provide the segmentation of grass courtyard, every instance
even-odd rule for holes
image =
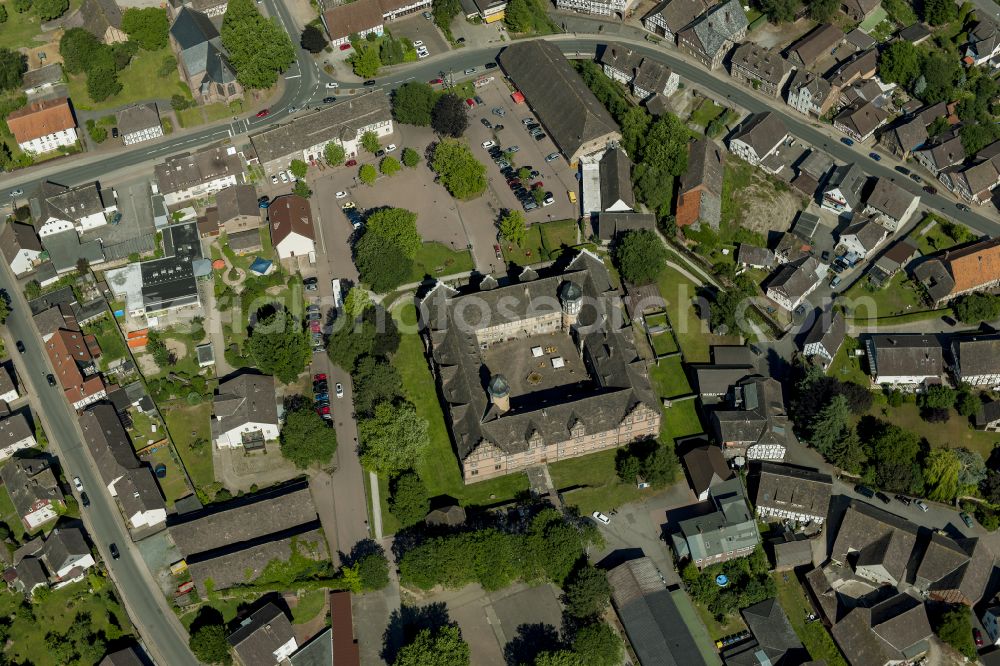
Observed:
[[[685,361],[689,363],[696,362],[708,362],[710,358],[710,345],[739,344],[738,336],[720,336],[710,333],[707,324],[699,318],[694,305],[700,286],[696,285],[675,270],[669,267],[664,269],[657,283],[660,293],[667,303],[667,312]]]
[[[128,353],[123,337],[116,323],[111,319],[109,314],[95,321],[84,326],[84,332],[95,335],[101,350],[101,357],[100,361],[103,368],[107,368],[110,362],[127,357]]]
[[[679,356],[673,356],[659,361],[656,365],[651,365],[649,371],[651,383],[658,395],[664,398],[670,398],[691,393],[691,387],[688,381]]]
[[[437,277],[472,271],[474,267],[473,259],[469,250],[454,250],[439,242],[423,242],[414,258],[409,282],[418,282],[427,277]]]
[[[527,228],[525,239],[520,246],[504,241],[500,244],[505,262],[524,266],[555,259],[567,248],[577,245],[577,240],[579,228],[576,220],[568,219],[548,222],[531,224]]]
[[[852,318],[875,318],[903,314],[927,309],[927,305],[921,300],[920,296],[904,272],[895,274],[884,288],[874,289],[869,288],[867,279],[857,280],[843,295],[846,306]]]
[[[132,103],[152,99],[168,99],[175,94],[179,94],[187,99],[191,99],[190,90],[181,80],[176,67],[170,70],[169,76],[160,76],[159,72],[166,58],[172,56],[171,48],[168,46],[156,51],[138,51],[126,68],[117,72],[122,88],[119,93],[99,102],[93,101],[87,92],[86,74],[69,75],[68,91],[75,107],[80,110],[96,110],[111,109]]]
[[[193,406],[182,400],[175,400],[159,405],[164,417],[175,448],[196,488],[203,488],[215,482],[213,465],[210,421],[212,404],[209,400]]]
[[[588,515],[597,509],[604,512],[630,502],[639,501],[660,492],[652,489],[639,490],[635,483],[620,481],[615,469],[616,448],[548,464],[548,468],[555,488],[562,490],[574,486],[580,486],[580,488],[563,494],[566,504],[577,506],[582,515]]]
[[[824,661],[829,666],[846,666],[846,661],[824,625],[818,621],[807,622],[808,615],[812,613],[813,609],[801,585],[793,573],[781,574],[774,572],[772,576],[777,586],[779,603],[784,609],[795,632],[815,661]]]

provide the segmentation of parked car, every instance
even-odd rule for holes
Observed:
[[[423,14],[422,15],[425,19],[430,20],[432,19],[432,16],[431,12],[425,11],[421,13]]]
[[[906,176],[910,175],[911,171],[907,168],[903,166],[895,166],[894,169],[899,173]]]
[[[533,210],[539,207],[538,206],[534,201],[529,201],[523,205],[525,211],[528,211]]]
[[[489,62],[484,65],[485,69],[493,69],[497,67],[498,65],[494,62]]]
[[[530,117],[528,117],[521,120],[522,124],[526,126],[532,124],[536,122],[534,118]]]
[[[385,151],[386,153],[390,153],[395,151],[396,149],[397,151],[397,146],[391,143],[386,146]]]
[[[338,382],[335,386],[335,394],[337,398],[343,398],[344,394],[344,390],[342,384]]]
[[[504,111],[506,110],[501,107],[494,107],[490,112],[499,117],[504,117],[506,112]]]
[[[336,101],[335,97],[330,96],[328,97],[323,98],[323,103],[327,104],[332,103]]]
[[[551,192],[546,192],[543,201],[543,206],[548,206],[554,204],[554,198]]]
[[[86,492],[82,492],[80,495],[81,503],[83,507],[88,507],[90,506],[90,502],[89,497]]]
[[[464,74],[468,75],[472,74],[476,72],[476,67],[471,67],[473,68],[468,68],[464,70]]]
[[[504,125],[500,124],[497,124],[492,128],[496,131],[500,131],[504,129]]]
[[[357,160],[353,159],[349,159],[345,164],[345,166],[350,167],[356,166],[357,164]]]
[[[497,259],[502,259],[502,253],[501,248],[499,244],[494,244],[493,247]]]
[[[416,40],[411,43],[415,47],[420,47],[424,46],[424,42],[421,40]]]
[[[973,520],[969,514],[965,512],[961,512],[959,515],[960,517],[967,527],[972,528],[975,526]]]
[[[559,153],[553,152],[546,156],[545,159],[546,162],[556,161],[560,157]]]
[[[112,131],[111,132],[112,138],[118,138],[119,136],[119,131],[117,127],[112,127]]]
[[[610,518],[604,514],[599,511],[595,511],[592,515],[594,519],[606,525],[610,524]]]
[[[881,160],[881,156],[877,153],[873,151],[868,153],[869,157],[875,161],[879,161]]]
[[[974,627],[973,630],[973,636],[976,647],[983,647],[984,643],[982,635],[979,629]]]
[[[910,173],[909,176],[912,180],[918,183],[922,182],[922,181],[919,175],[914,173]]]
[[[534,138],[536,141],[540,141],[546,138],[547,138],[547,134],[542,133],[534,135]]]
[[[480,96],[476,95],[475,95],[473,99],[478,104],[483,106],[484,102]]]
[[[328,89],[334,89],[339,88],[339,83],[335,82],[327,82],[324,86]]]
[[[929,508],[923,500],[918,499],[915,503],[918,508],[923,512],[928,512]]]
[[[262,118],[267,117],[270,113],[269,109],[264,109],[260,111],[256,114],[257,119],[258,118]]]
[[[949,326],[957,326],[957,321],[953,318],[949,316],[942,316],[941,321]]]
[[[956,208],[964,212],[971,212],[969,206],[963,203],[956,203]]]
[[[339,46],[339,50],[343,51],[348,50],[352,47],[350,43],[344,43]]]
[[[24,354],[25,352],[25,346],[23,342],[24,341],[18,340],[16,342],[16,347],[19,353]]]
[[[576,194],[573,190],[568,190],[567,192],[569,200],[572,203],[576,203],[577,197],[576,199]]]
[[[19,188],[13,190],[8,194],[12,197],[15,197],[20,196],[24,194],[23,190]]]
[[[466,98],[465,102],[469,108],[474,108],[476,104],[474,100],[471,98]]]
[[[314,375],[314,381],[320,381],[327,380],[327,375],[324,373],[319,373]]]
[[[316,408],[317,414],[322,415],[320,416],[330,414],[330,407],[327,405],[323,405]]]
[[[365,81],[364,81],[363,85],[367,87],[375,86],[377,81],[373,80],[367,80]]]
[[[278,175],[280,179],[281,183],[286,184],[290,181],[289,180],[285,172],[281,171]]]
[[[347,197],[348,196],[348,192],[344,191],[337,191],[335,195],[336,200],[337,199],[342,199]]]
[[[875,493],[875,497],[881,501],[885,504],[891,504],[891,499],[884,493],[880,491]]]
[[[901,502],[904,506],[908,506],[912,503],[911,499],[903,495],[898,494],[893,497],[898,501]]]
[[[50,373],[51,374],[47,374],[46,378],[49,386],[51,387],[55,387],[56,385],[56,381],[53,375]]]
[[[120,558],[120,553],[118,547],[114,542],[109,545],[109,549],[112,559],[117,560]]]
[[[858,483],[854,489],[857,493],[869,499],[874,498],[876,492],[864,485]]]
[[[480,122],[488,129],[492,129],[493,128],[492,124],[489,120],[485,118],[481,118]]]
[[[484,149],[488,149],[496,146],[496,142],[492,140],[486,140],[481,144]]]
[[[84,488],[81,480],[79,476],[75,476],[73,479],[73,485],[77,492],[83,492]]]
[[[839,286],[840,285],[842,281],[842,277],[838,275],[837,275],[831,280],[830,285],[831,288],[835,288]]]
[[[930,185],[924,185],[922,189],[927,193],[933,195],[937,194],[937,189],[934,187]]]
[[[848,146],[852,146],[854,145],[854,141],[849,138],[845,137],[840,139],[840,141],[844,144]]]
[[[433,85],[442,84],[444,80],[440,78],[436,78],[429,81],[429,84]]]
[[[316,394],[315,398],[317,402],[320,402],[324,401],[329,402],[329,397],[328,393],[324,392],[322,393]]]

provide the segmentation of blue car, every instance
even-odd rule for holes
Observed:
[[[320,393],[315,396],[316,401],[329,401],[329,397],[328,393]]]
[[[854,141],[849,138],[845,137],[840,139],[841,142],[848,146],[852,146],[854,145]]]
[[[875,161],[879,161],[881,160],[881,156],[875,152],[869,152],[869,157]]]

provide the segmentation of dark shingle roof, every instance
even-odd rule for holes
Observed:
[[[0,470],[0,477],[3,481],[18,516],[22,518],[31,511],[33,504],[42,500],[62,501],[63,497],[57,479],[53,473],[48,460],[43,458],[16,458],[7,462]],[[23,415],[16,415],[23,420]]]
[[[708,7],[704,0],[664,0],[645,16],[644,20],[653,16],[658,16],[668,27],[675,34],[692,22],[705,11]]]
[[[817,470],[799,467],[791,465],[762,462],[757,480],[755,497],[753,501],[756,507],[765,506],[779,510],[825,518],[828,511],[832,489],[832,477]]]
[[[824,24],[817,27],[788,48],[788,53],[797,55],[806,66],[810,66],[820,57],[846,37],[843,31],[831,24]]]
[[[757,155],[762,157],[787,137],[787,130],[784,124],[776,114],[769,111],[754,115],[740,125],[738,131],[731,137],[730,141],[738,139],[754,149]]]
[[[683,456],[684,465],[687,470],[695,494],[699,496],[714,484],[730,479],[733,475],[732,471],[726,464],[720,447],[716,446],[706,445],[693,449]]]
[[[652,562],[647,556],[618,565],[607,574],[612,591],[612,600],[640,663],[667,666],[702,666],[706,663],[675,602]]]
[[[741,4],[736,0],[725,0],[709,9],[688,28],[683,32],[693,33],[700,45],[702,52],[710,56],[714,56],[748,29],[748,22]]]
[[[631,170],[632,162],[621,147],[606,151],[600,162],[600,188],[602,207],[606,209],[616,202],[621,201],[631,208],[635,207],[631,178]]]
[[[752,42],[746,42],[738,46],[731,55],[731,62],[734,67],[738,66],[749,70],[756,79],[776,85],[780,83],[788,74],[791,68],[790,63],[776,50],[762,47]]]
[[[294,637],[291,624],[286,615],[274,603],[268,603],[245,619],[238,629],[227,638],[241,663],[249,665],[267,665],[275,663],[274,652]]]
[[[914,197],[886,178],[878,177],[866,203],[877,210],[896,220],[901,220]]]
[[[497,59],[516,87],[524,95],[562,154],[571,160],[577,157],[577,152],[586,145],[604,138],[611,140],[621,138],[618,125],[562,54],[558,46],[546,40],[521,41],[505,48]]]
[[[848,554],[852,552],[857,553],[857,564],[881,564],[889,575],[898,581],[904,581],[907,567],[916,542],[917,527],[908,521],[863,502],[852,501],[845,513],[830,555],[831,559],[846,565],[849,561]]]
[[[134,132],[145,130],[152,127],[160,127],[160,120],[155,103],[145,103],[143,104],[136,104],[125,108],[119,111],[117,115],[117,120],[119,131],[122,135],[127,135]]]
[[[870,336],[868,341],[869,363],[872,367],[873,373],[879,376],[936,376],[943,372],[944,365],[942,347],[934,336],[915,334],[879,334]]]
[[[990,375],[1000,373],[1000,335],[986,335],[982,336],[960,337],[952,340],[952,351],[962,376],[966,377],[970,375]]]

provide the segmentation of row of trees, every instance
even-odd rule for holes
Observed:
[[[463,100],[453,93],[434,90],[430,84],[422,82],[408,82],[396,89],[392,96],[392,112],[396,121],[417,126],[430,126],[439,134],[445,136],[460,137],[468,127],[468,115],[465,110]]]
[[[263,18],[252,0],[230,0],[223,20],[221,32],[222,43],[229,54],[229,60],[236,72],[237,80],[245,89],[265,89],[275,84],[279,75],[295,62],[295,50],[287,33],[274,18]]]
[[[35,14],[40,21],[51,21],[61,17],[69,9],[69,0],[13,0],[11,4],[12,8],[19,14],[24,14],[33,10]],[[7,18],[7,9],[4,5],[0,14],[0,24],[6,22]]]
[[[753,5],[768,17],[769,22],[776,24],[794,21],[804,4],[808,17],[820,23],[828,23],[841,5],[837,0],[807,0],[803,2],[799,0],[756,0]],[[926,0],[921,4],[922,20],[932,25],[940,25],[953,20],[958,16],[958,8],[952,0]],[[918,21],[912,5],[904,0],[889,0],[883,4],[890,16],[897,24],[905,26]]]

